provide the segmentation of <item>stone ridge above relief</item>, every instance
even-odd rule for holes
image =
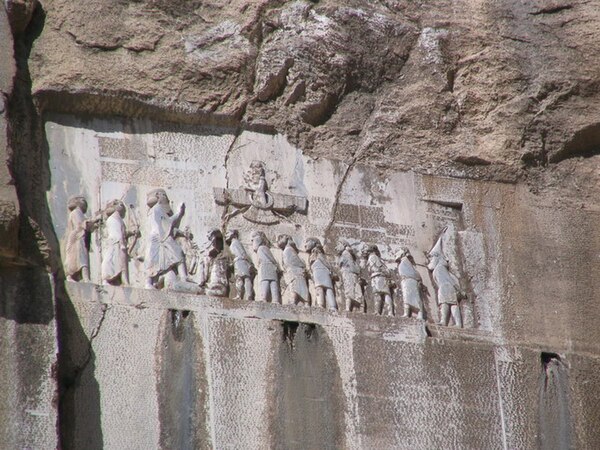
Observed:
[[[53,182],[48,198],[57,235],[61,240],[64,272],[69,280],[152,289],[163,289],[239,299],[389,315],[399,314],[445,325],[475,327],[486,321],[479,304],[494,293],[486,280],[472,284],[473,275],[464,273],[462,254],[484,254],[485,234],[471,223],[471,212],[464,202],[464,181],[443,181],[444,189],[432,188],[431,183],[410,172],[383,177],[370,167],[348,165],[340,161],[308,159],[283,136],[221,128],[164,124],[141,120],[99,119],[84,121],[72,116],[55,116],[45,123]]]

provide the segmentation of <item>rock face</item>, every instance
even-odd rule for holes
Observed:
[[[0,391],[0,442],[10,448],[206,448],[241,447],[450,448],[594,448],[600,445],[594,392],[598,386],[597,301],[600,245],[597,226],[600,138],[600,75],[598,71],[600,9],[594,1],[321,1],[91,0],[87,2],[7,0],[0,10],[0,328],[0,379],[12,381]],[[330,262],[335,265],[335,245],[342,239],[376,246],[392,272],[397,253],[409,246],[424,287],[425,321],[372,316],[374,284],[363,260],[361,275],[366,281],[368,315],[235,301],[235,278],[231,277],[229,299],[171,293],[189,282],[205,293],[219,266],[197,246],[210,229],[239,228],[241,242],[258,266],[251,233],[260,230],[275,244],[277,235],[288,234],[299,244],[318,237]],[[89,202],[88,220],[116,198],[128,208],[126,227],[137,226],[142,236],[126,253],[132,286],[102,286],[102,265],[108,249],[104,226],[80,234],[89,258],[91,284],[64,281],[69,197],[82,194]],[[185,250],[187,265],[208,268],[206,287],[200,280],[201,269],[157,291],[145,290],[146,195],[157,187],[188,206],[183,223],[195,235],[172,235]],[[438,326],[444,295],[429,268],[432,246],[441,235],[449,270],[460,280],[456,293],[465,329]],[[400,279],[390,286],[397,315],[401,313]],[[245,170],[257,160],[268,169],[254,180]],[[310,273],[313,258],[300,247],[299,253]],[[281,266],[282,254],[274,245],[270,250]]]

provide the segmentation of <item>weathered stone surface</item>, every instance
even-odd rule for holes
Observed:
[[[125,106],[115,97],[126,97],[173,110],[210,113],[274,127],[314,155],[364,158],[388,168],[436,171],[511,179],[525,175],[521,167],[553,165],[550,179],[585,170],[582,164],[562,159],[593,156],[598,143],[596,130],[599,119],[595,57],[598,53],[597,23],[600,18],[594,3],[574,0],[551,7],[540,1],[434,2],[419,4],[418,8],[409,2],[287,2],[283,4],[268,1],[136,3],[97,0],[84,8],[67,1],[44,2],[46,25],[32,52],[33,93],[48,98],[49,106],[60,107],[58,93],[73,94],[71,108],[117,110]],[[85,94],[93,94],[103,98],[91,104]],[[90,10],[100,11],[97,20],[89,21]],[[551,184],[542,177],[538,184]]]
[[[12,91],[14,75],[16,70],[13,51],[13,41],[6,11],[0,7],[0,61],[3,61],[0,65],[0,259],[16,257],[18,249],[18,234],[19,204],[13,178],[9,170],[9,162],[10,152],[8,140],[7,105],[8,97]]]
[[[0,324],[1,379],[12,382],[0,395],[0,442],[12,448],[129,448],[298,447],[395,448],[598,448],[597,362],[598,199],[600,131],[598,4],[583,0],[556,2],[502,0],[414,2],[236,0],[232,1],[94,0],[88,2],[7,0],[0,12]],[[124,193],[145,219],[144,194],[152,187],[167,188],[173,200],[189,203],[186,219],[197,237],[222,223],[213,188],[222,193],[244,188],[244,170],[258,156],[272,166],[271,192],[305,199],[309,207],[275,229],[301,240],[312,235],[322,238],[329,257],[337,240],[348,236],[379,245],[389,261],[403,245],[411,246],[428,294],[424,299],[426,322],[274,306],[142,290],[141,251],[132,255],[133,288],[63,284],[60,241],[64,235],[66,198],[83,191],[94,212]],[[424,256],[442,227],[452,223],[456,248],[451,256],[469,295],[463,309],[468,330],[436,326],[438,307]],[[102,235],[91,237],[92,279],[99,283]],[[224,221],[239,228],[248,250],[251,226],[242,214]]]
[[[587,397],[580,382],[599,384],[589,373],[598,362],[586,354],[565,349],[554,368],[537,344],[527,345],[488,334],[480,334],[477,343],[464,338],[468,330],[455,330],[443,338],[427,336],[423,322],[408,319],[377,317],[348,313],[333,313],[296,306],[270,305],[118,287],[97,288],[90,284],[69,282],[64,300],[75,306],[78,321],[87,325],[96,363],[86,374],[103,394],[100,424],[103,442],[120,447],[129,443],[131,429],[141,425],[133,411],[145,410],[144,425],[152,430],[137,438],[136,444],[157,445],[156,430],[162,430],[162,449],[171,440],[201,448],[246,444],[253,447],[278,447],[282,441],[290,448],[304,448],[312,442],[322,447],[373,448],[535,448],[557,437],[565,445],[579,448],[592,446],[597,437],[586,424],[596,412],[591,403],[572,409],[573,402]],[[173,363],[178,352],[173,345],[190,346],[190,365]],[[183,414],[177,423],[185,428],[191,419],[197,429],[179,429],[179,435],[168,435],[178,414]],[[163,387],[168,375],[177,391],[166,397],[156,386]],[[72,431],[83,439],[90,430],[77,426]],[[85,396],[86,382],[75,388],[75,395]],[[562,410],[565,416],[548,416],[543,409],[547,407],[550,414]],[[135,377],[137,389],[131,389],[130,378]],[[182,314],[178,322],[174,321],[174,310]],[[571,418],[578,425],[569,431]],[[174,411],[173,395],[180,403]],[[140,342],[133,353],[131,342]],[[112,414],[119,417],[118,423],[111,420]]]

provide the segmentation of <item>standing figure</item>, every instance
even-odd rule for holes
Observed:
[[[185,264],[189,276],[195,275],[197,272],[200,256],[199,257],[200,251],[198,246],[194,240],[194,236],[188,225],[182,230],[177,230],[175,237],[176,240],[181,247],[185,257]]]
[[[437,301],[441,308],[439,324],[445,326],[449,325],[450,313],[456,327],[462,328],[462,317],[459,305],[459,300],[463,295],[460,288],[460,283],[457,277],[449,271],[449,263],[443,252],[442,245],[442,239],[446,229],[444,229],[436,244],[428,254],[429,260],[428,268],[432,273],[433,280],[437,288]]]
[[[146,280],[146,289],[156,289],[162,282],[165,288],[193,292],[198,292],[198,286],[187,280],[188,276],[183,252],[181,247],[175,240],[179,223],[185,212],[185,203],[181,204],[177,213],[173,213],[165,189],[154,189],[147,194],[147,204],[149,208],[148,217],[148,234],[145,260]]]
[[[346,311],[352,311],[356,309],[365,312],[365,305],[363,291],[364,280],[360,278],[361,268],[354,250],[348,241],[344,240],[340,241],[336,249],[338,253],[338,265],[340,269],[346,307]]]
[[[322,245],[319,239],[315,238],[308,238],[306,245],[306,251],[310,253],[309,261],[313,279],[316,290],[317,305],[324,308],[326,305],[328,310],[338,310],[335,297],[333,277],[333,271],[329,263],[326,259]]]
[[[404,310],[403,317],[411,317],[412,311],[416,313],[419,320],[424,320],[424,311],[423,302],[421,296],[422,286],[422,278],[414,266],[414,261],[408,248],[404,248],[395,260],[398,262],[398,273],[401,283],[401,289],[403,300]]]
[[[201,261],[200,286],[205,288],[205,293],[209,295],[222,296],[227,296],[229,292],[229,263],[226,256],[223,251],[224,249],[224,242],[222,232],[218,229],[212,229],[207,233],[208,243],[205,247],[203,260]]]
[[[270,250],[270,242],[262,231],[255,231],[252,235],[252,244],[254,252],[257,254],[258,260],[259,301],[277,303],[281,304],[281,297],[279,283],[279,277],[280,269],[276,260]]]
[[[118,200],[113,200],[107,204],[104,212],[107,218],[104,223],[104,227],[105,235],[103,240],[104,246],[103,258],[101,270],[103,283],[107,284],[122,285],[130,285],[128,265],[129,259],[128,241],[129,237],[139,236],[139,230],[131,231],[127,231],[124,220],[126,212],[126,208],[122,201]]]
[[[69,215],[66,229],[65,270],[68,281],[77,281],[90,282],[89,259],[89,251],[90,233],[97,228],[100,218],[89,220],[85,216],[88,206],[84,196],[73,196],[68,202]]]
[[[394,316],[394,308],[390,286],[390,273],[388,268],[381,258],[379,250],[376,245],[369,245],[366,249],[368,257],[367,262],[367,267],[371,280],[371,286],[374,297],[374,313],[378,315],[382,315],[384,304],[389,316]]]
[[[244,247],[239,239],[239,234],[237,230],[229,230],[226,235],[226,241],[233,256],[233,271],[235,279],[235,283],[237,292],[237,299],[242,299],[248,301],[254,301],[253,279],[255,274],[255,269],[251,260]]]
[[[309,290],[307,280],[307,270],[306,265],[303,260],[299,257],[297,248],[291,236],[283,234],[278,237],[278,245],[283,251],[283,261],[284,279],[287,285],[286,289],[290,289],[292,299],[290,303],[295,305],[301,303],[305,305],[310,305]]]

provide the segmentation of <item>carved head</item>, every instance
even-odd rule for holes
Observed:
[[[289,245],[296,249],[296,247],[295,243],[290,235],[284,234],[282,234],[278,236],[277,240],[277,244],[279,248],[283,250],[287,245]]]
[[[252,239],[252,247],[255,252],[258,251],[259,248],[264,245],[269,245],[269,242],[264,232],[260,231],[254,231],[251,237]]]
[[[207,234],[207,238],[210,243],[215,250],[219,251],[223,250],[223,237],[222,233],[219,229],[215,228],[210,230]]]
[[[148,192],[146,200],[147,206],[151,208],[158,203],[163,204],[169,204],[169,199],[167,195],[165,189],[154,189]]]
[[[355,255],[354,249],[353,249],[351,244],[345,239],[341,239],[337,244],[335,248],[336,251],[338,255],[340,255],[346,250],[350,252],[354,257]]]
[[[230,229],[232,230],[227,231],[225,235],[225,241],[229,244],[231,243],[233,239],[235,239],[239,238],[239,234],[238,230],[234,229]]]
[[[311,252],[314,250],[320,252],[324,252],[321,242],[318,238],[312,237],[307,239],[305,247],[306,251],[307,252]]]
[[[407,247],[403,247],[399,253],[398,254],[395,260],[396,262],[400,262],[403,257],[409,257],[410,259],[411,255],[410,251]]]
[[[112,215],[116,210],[122,218],[124,218],[126,213],[126,208],[124,204],[121,200],[116,199],[111,201],[106,205],[105,209],[105,213],[107,217]]]
[[[73,211],[74,209],[79,208],[84,213],[86,213],[88,207],[87,202],[83,196],[74,196],[69,199],[67,204],[69,211]]]
[[[365,251],[366,256],[369,256],[373,254],[380,257],[382,255],[381,254],[376,244],[371,244],[366,246],[364,251]]]

